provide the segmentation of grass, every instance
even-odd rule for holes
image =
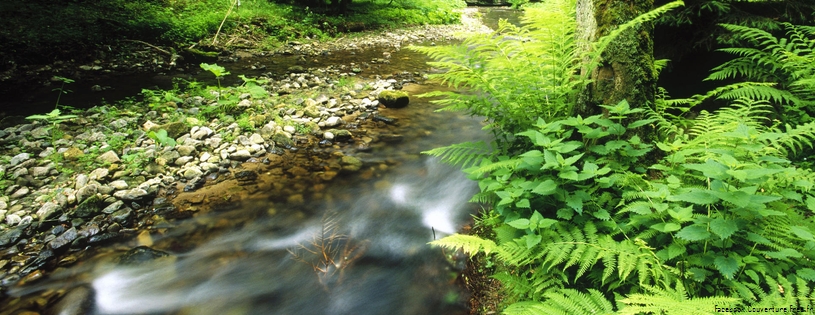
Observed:
[[[62,1],[33,0],[29,1],[0,1],[0,18],[6,26],[0,29],[0,70],[12,63],[45,63],[55,59],[84,59],[99,58],[99,53],[122,39],[137,39],[156,44],[183,47],[194,43],[209,44],[231,5],[231,0],[169,0],[163,1],[135,0]],[[308,39],[323,40],[351,32],[409,25],[457,23],[460,16],[452,10],[465,6],[463,0],[355,0],[342,15],[322,7],[308,7],[277,3],[265,0],[245,0],[227,16],[219,38],[220,44],[227,44],[226,35],[240,35],[264,48],[273,48],[289,40]],[[59,17],[58,23],[54,23],[54,17]]]

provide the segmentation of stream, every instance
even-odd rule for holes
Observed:
[[[463,269],[465,257],[429,246],[427,242],[454,233],[470,222],[479,207],[467,201],[479,189],[457,169],[420,153],[433,148],[460,142],[489,139],[481,120],[462,113],[434,112],[439,107],[426,99],[411,97],[411,104],[405,109],[380,109],[382,115],[397,119],[402,141],[382,144],[355,155],[364,162],[365,169],[358,173],[344,174],[324,184],[299,202],[283,202],[261,191],[246,199],[222,204],[218,208],[196,214],[190,218],[164,222],[129,240],[108,244],[66,268],[59,268],[38,281],[11,289],[10,294],[44,309],[46,314],[364,314],[467,314],[467,296],[457,279]],[[74,93],[63,97],[65,103],[83,103],[95,98],[115,99],[121,95],[134,95],[139,89],[157,86],[168,89],[169,76],[141,75],[137,77],[99,79],[113,87],[109,94]],[[369,65],[364,73],[373,76],[409,71],[430,71],[424,55],[405,49],[392,52],[391,63]],[[297,62],[294,55],[273,61],[258,57],[224,65],[234,74],[257,75],[280,72]],[[373,49],[352,53],[338,53],[307,61],[304,67],[320,67],[336,64],[365,63],[384,51]],[[403,88],[413,95],[445,88],[437,84],[407,85]],[[517,16],[517,12],[492,8],[485,12],[485,21]],[[96,82],[77,83],[76,89],[84,89]],[[45,99],[31,101],[54,105]]]

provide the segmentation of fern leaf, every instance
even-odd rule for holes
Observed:
[[[434,149],[422,152],[422,153],[440,158],[442,162],[466,168],[472,165],[481,163],[481,160],[485,158],[491,151],[490,147],[483,141],[479,141],[477,142],[464,142]]]
[[[643,286],[650,293],[641,293],[631,294],[620,300],[621,303],[626,305],[619,310],[618,314],[622,315],[649,314],[681,315],[690,314],[720,314],[716,309],[717,307],[730,306],[737,306],[740,301],[738,298],[728,297],[716,297],[694,298],[689,299],[685,290],[681,282],[677,282],[676,288],[662,288],[651,286]]]
[[[478,253],[482,252],[486,254],[489,254],[500,249],[493,241],[491,241],[476,236],[457,234],[452,234],[441,239],[430,242],[429,244],[449,249],[456,250],[460,249],[469,254],[471,257]]]
[[[506,315],[526,315],[557,314],[567,315],[580,314],[609,314],[613,313],[613,306],[600,291],[589,289],[587,294],[573,289],[562,289],[544,294],[545,300],[542,302],[519,302],[509,305],[502,313]]]

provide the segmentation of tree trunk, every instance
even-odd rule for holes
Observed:
[[[651,23],[645,23],[624,32],[608,46],[602,54],[601,63],[594,69],[583,68],[583,72],[592,71],[589,76],[593,81],[581,95],[575,109],[576,114],[587,116],[601,113],[599,105],[615,105],[622,100],[627,100],[632,107],[650,106],[654,101],[656,90],[656,73],[654,66],[652,28]],[[654,0],[577,0],[577,35],[580,47],[585,51],[591,48],[589,43],[607,34],[618,26],[652,9]]]

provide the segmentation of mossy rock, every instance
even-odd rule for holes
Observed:
[[[71,161],[75,161],[85,155],[83,151],[82,150],[75,147],[72,147],[67,149],[67,150],[63,152],[63,158],[66,160]]]
[[[334,141],[337,142],[344,142],[351,141],[353,136],[350,131],[343,129],[329,129],[331,130],[327,130],[327,132],[331,132],[334,136]]]
[[[102,201],[97,195],[93,195],[80,203],[76,208],[74,212],[75,216],[83,218],[87,218],[92,217],[101,212],[102,206]]]
[[[282,147],[288,149],[294,147],[294,141],[289,138],[285,135],[281,133],[276,133],[273,137],[272,135],[272,140],[277,145],[275,146]]]
[[[341,159],[342,169],[343,171],[347,171],[354,172],[360,170],[363,164],[362,161],[355,157],[351,156],[343,156]]]
[[[167,136],[171,138],[175,139],[179,137],[183,134],[189,131],[189,127],[185,123],[181,122],[172,122],[162,125],[156,126],[150,129],[150,131],[158,131],[163,129],[167,131]]]
[[[409,94],[404,91],[385,90],[379,93],[378,99],[381,104],[388,108],[402,108],[406,107],[409,103]]]

